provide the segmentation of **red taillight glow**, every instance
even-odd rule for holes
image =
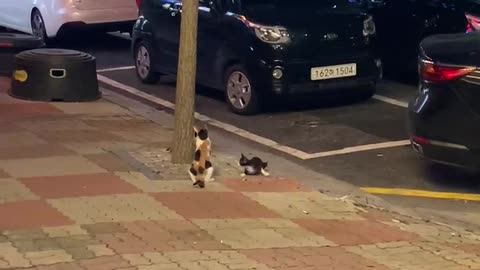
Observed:
[[[136,0],[137,7],[140,7],[142,0]]]
[[[480,18],[470,14],[465,14],[465,16],[467,20],[467,33],[475,31],[480,30]]]
[[[420,77],[423,81],[434,82],[446,82],[455,80],[467,75],[472,72],[477,68],[473,67],[453,66],[444,65],[440,65],[428,60],[420,60],[419,66]]]
[[[14,47],[14,44],[12,43],[7,42],[1,43],[0,41],[0,48],[9,48]]]
[[[418,144],[422,145],[426,145],[430,144],[430,141],[427,139],[421,137],[415,136],[411,136],[410,140]]]

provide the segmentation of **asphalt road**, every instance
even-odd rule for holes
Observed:
[[[233,114],[228,111],[223,100],[223,94],[212,90],[200,88],[196,99],[197,112],[219,121],[233,125],[260,136],[307,153],[316,153],[340,149],[348,147],[375,144],[385,142],[406,140],[406,108],[374,99],[363,101],[349,99],[329,101],[322,100],[296,101],[289,104],[279,104],[280,109],[255,116],[246,117]],[[468,193],[480,193],[479,175],[469,175],[458,171],[430,165],[419,158],[409,146],[394,147],[304,160],[280,153],[312,169],[362,187],[403,188],[433,191]],[[106,35],[102,35],[92,39],[62,42],[56,45],[60,47],[76,49],[88,52],[96,56],[98,69],[106,69],[133,65],[133,58],[130,52],[130,43],[127,39]],[[102,75],[121,83],[151,94],[174,103],[175,78],[166,78],[159,84],[152,86],[143,85],[137,79],[133,69],[103,72]],[[394,81],[383,81],[378,87],[378,94],[402,102],[408,102],[417,90],[415,83]],[[384,197],[397,203],[403,201],[411,207],[430,207],[442,211],[447,210],[458,211],[459,207],[448,201],[434,201],[421,199]],[[479,204],[471,203],[466,207],[460,207],[464,211],[478,212]]]

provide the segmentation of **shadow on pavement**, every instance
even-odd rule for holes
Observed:
[[[432,184],[442,187],[449,190],[454,190],[462,192],[473,193],[480,193],[480,172],[469,172],[456,168],[450,167],[443,165],[430,163],[426,165],[426,181],[428,181]]]

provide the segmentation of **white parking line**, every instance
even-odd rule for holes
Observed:
[[[110,72],[115,71],[128,70],[135,69],[135,66],[126,66],[122,67],[116,67],[101,69],[97,70],[97,74],[98,73]]]
[[[130,34],[129,33],[113,32],[109,32],[111,33],[107,33],[113,36],[127,40],[131,40]]]
[[[309,153],[287,146],[281,144],[275,141],[257,135],[250,132],[227,123],[222,122],[196,112],[195,114],[195,118],[208,124],[219,128],[247,139],[298,158],[304,160],[352,153],[377,149],[388,148],[399,146],[403,146],[409,144],[409,141],[386,142],[382,143],[359,146],[352,147],[325,152],[313,153]],[[160,98],[146,93],[140,90],[111,79],[99,74],[97,76],[99,81],[136,96],[170,109],[175,109],[175,104],[166,100]]]
[[[384,96],[380,95],[374,95],[373,98],[380,101],[394,105],[399,106],[405,108],[409,107],[408,106],[408,103]]]

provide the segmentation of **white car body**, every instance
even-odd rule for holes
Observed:
[[[133,22],[138,18],[138,9],[135,0],[0,0],[0,26],[12,29],[29,34],[33,34],[31,23],[32,14],[34,10],[40,11],[44,21],[47,36],[51,38],[56,36],[60,29],[65,25],[71,23],[76,23],[89,25],[96,24],[109,24]]]

